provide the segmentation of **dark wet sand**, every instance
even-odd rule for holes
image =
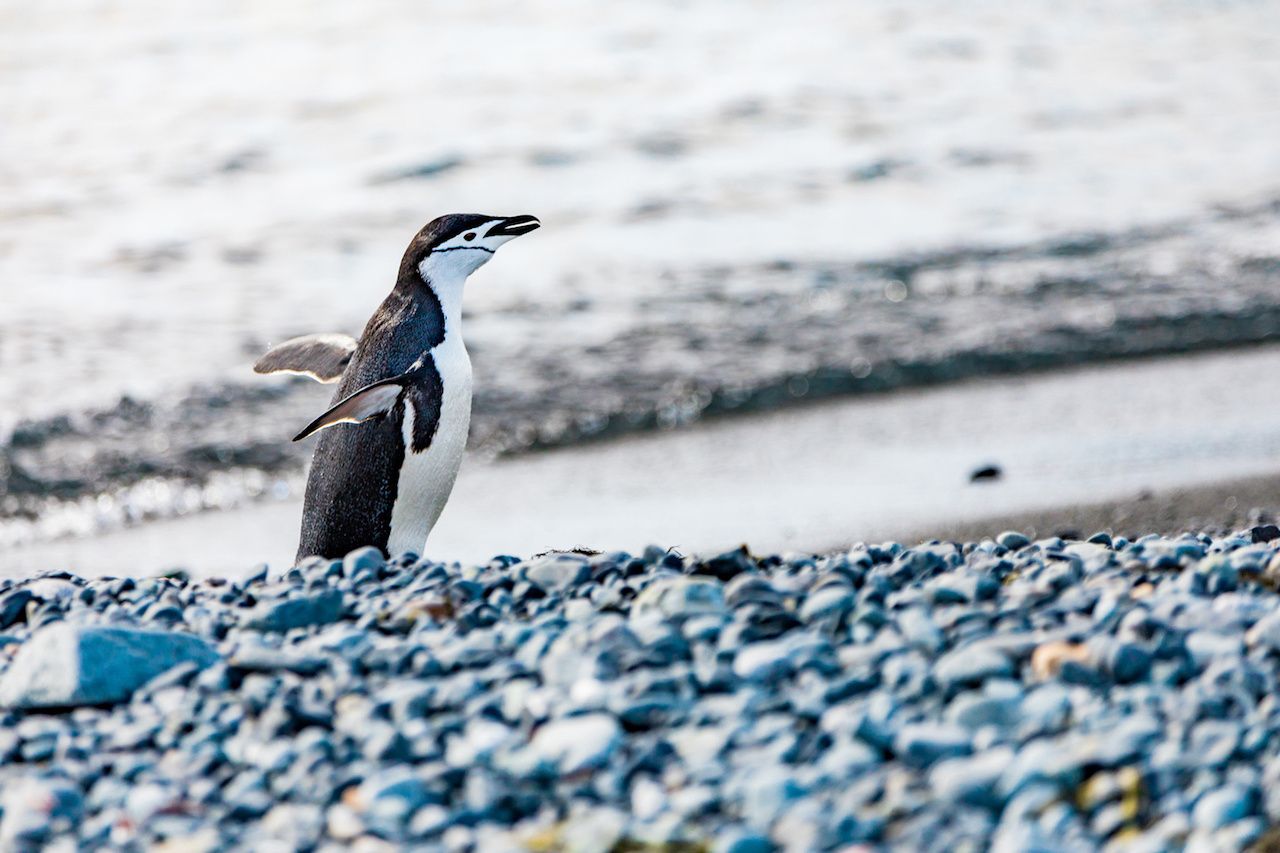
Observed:
[[[1036,539],[1059,534],[1065,538],[1084,538],[1101,531],[1131,539],[1151,533],[1171,535],[1187,531],[1216,533],[1244,528],[1273,521],[1280,516],[1280,475],[1272,474],[1227,482],[1187,487],[1142,491],[1131,498],[1005,514],[977,521],[961,521],[933,525],[926,529],[905,530],[898,538],[909,541],[932,538],[967,541],[996,536],[1005,530],[1016,530]]]

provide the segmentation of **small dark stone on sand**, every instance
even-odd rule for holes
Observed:
[[[1253,543],[1265,543],[1270,542],[1280,537],[1280,528],[1273,524],[1266,524],[1253,527],[1250,532]]]
[[[970,482],[993,481],[1000,479],[1003,475],[1003,470],[998,466],[993,464],[980,467],[972,471],[970,475]]]

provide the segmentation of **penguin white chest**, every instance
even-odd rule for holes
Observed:
[[[415,424],[424,416],[411,403],[412,396],[405,398],[402,437],[405,443],[405,453],[399,474],[396,498],[392,513],[388,550],[393,555],[409,551],[420,554],[449,497],[457,476],[465,449],[471,412],[472,374],[469,356],[460,336],[450,334],[443,343],[432,350],[431,355],[442,382],[443,389],[439,422],[430,445],[422,451],[414,452],[412,439]]]

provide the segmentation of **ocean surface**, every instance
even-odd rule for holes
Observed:
[[[576,0],[506,4],[155,2],[8,5],[0,11],[0,287],[0,545],[77,535],[296,493],[309,448],[287,440],[326,405],[330,389],[300,380],[254,378],[248,366],[269,343],[307,331],[357,331],[391,285],[404,244],[427,219],[451,211],[539,215],[545,228],[509,246],[469,284],[466,331],[476,369],[475,450],[493,456],[841,395],[1280,339],[1280,6],[1248,2],[1021,3],[1014,6],[876,2],[640,2],[607,7]]]

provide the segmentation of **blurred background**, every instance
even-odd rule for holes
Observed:
[[[964,515],[970,519],[1280,471],[1274,352],[1234,350],[1280,337],[1280,5],[1261,2],[997,3],[694,0],[471,2],[66,2],[0,8],[0,545],[9,567],[51,562],[167,561],[184,535],[232,563],[292,552],[298,495],[310,447],[287,439],[324,407],[330,390],[301,380],[254,378],[248,366],[271,342],[316,330],[356,333],[390,286],[407,239],[442,212],[536,213],[545,227],[475,275],[467,293],[467,336],[477,374],[472,461],[438,533],[460,555],[603,540],[615,535],[711,548],[755,537],[772,547],[818,548]],[[159,520],[199,516],[198,526],[150,526]],[[1234,348],[1191,363],[1175,355]]]

